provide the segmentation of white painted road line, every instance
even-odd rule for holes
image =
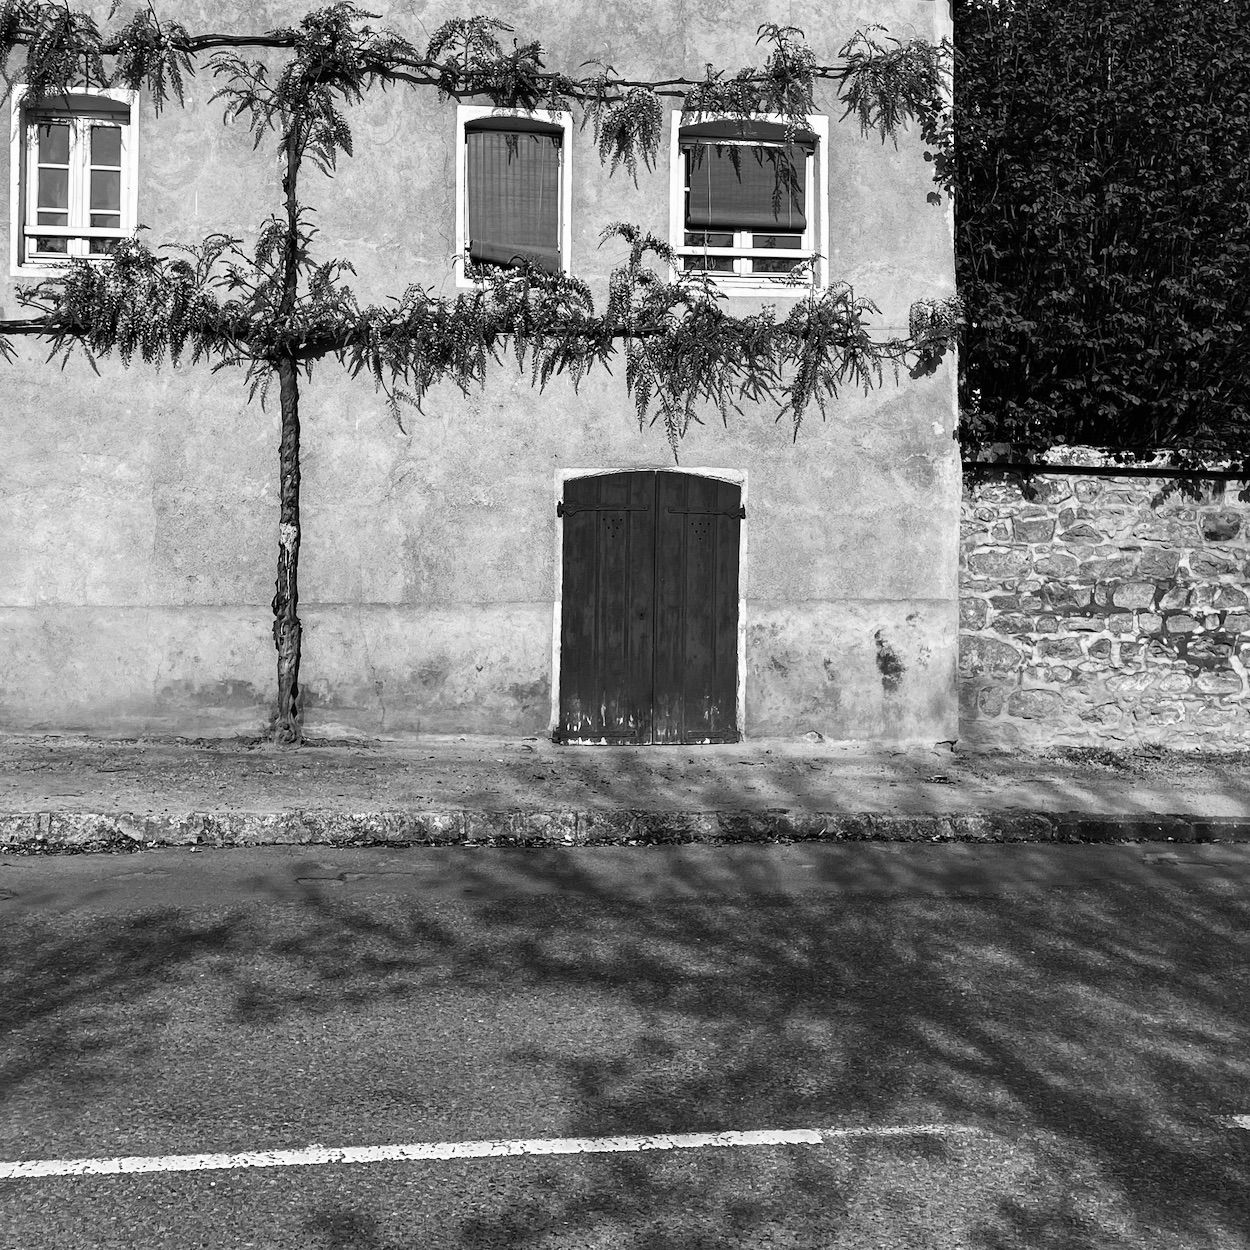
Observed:
[[[639,1136],[466,1141],[332,1148],[314,1144],[302,1149],[227,1153],[36,1160],[0,1162],[0,1179],[30,1179],[55,1176],[128,1174],[338,1164],[465,1159],[535,1155],[586,1154],[707,1148],[788,1145],[819,1145],[840,1139],[975,1134],[984,1130],[960,1125],[923,1124],[899,1126],[782,1130],[762,1130]]]
[[[1230,1115],[1217,1117],[1219,1121],[1228,1127],[1250,1130],[1250,1115]]]

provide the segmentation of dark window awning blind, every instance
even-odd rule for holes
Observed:
[[[688,187],[686,227],[704,230],[774,230],[794,233],[806,230],[805,179],[806,160],[815,147],[815,135],[802,130],[787,137],[784,126],[768,123],[713,122],[681,127],[680,144],[687,162]]]
[[[467,225],[469,257],[473,262],[510,265],[524,258],[537,267],[556,273],[561,270],[560,237],[560,145],[562,133],[559,127],[525,119],[509,119],[506,125],[491,119],[466,124]]]

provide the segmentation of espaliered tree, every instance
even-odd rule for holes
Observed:
[[[887,138],[913,119],[942,170],[950,154],[944,80],[950,47],[890,40],[877,27],[858,32],[843,48],[838,66],[820,66],[797,29],[766,25],[758,34],[769,51],[762,65],[730,73],[709,68],[704,78],[647,82],[622,79],[608,66],[580,80],[546,69],[539,43],[500,43],[512,28],[482,16],[449,21],[420,49],[346,2],[308,13],[297,27],[256,35],[194,34],[146,9],[108,38],[88,16],[42,0],[4,0],[0,7],[0,68],[21,48],[30,101],[63,95],[82,81],[148,90],[157,108],[185,97],[185,81],[203,55],[229,116],[247,120],[255,144],[277,144],[282,206],[260,226],[254,247],[222,233],[158,256],[138,237],[119,243],[107,264],[73,260],[52,277],[18,290],[30,320],[0,322],[0,335],[38,335],[49,342],[53,359],[81,349],[94,358],[239,366],[262,403],[276,378],[281,417],[279,534],[273,632],[279,670],[273,734],[278,743],[298,743],[302,734],[298,600],[301,382],[326,360],[371,379],[402,426],[401,404],[417,405],[433,384],[448,380],[465,392],[484,382],[488,368],[509,356],[541,386],[563,373],[574,383],[623,354],[626,386],[641,425],[660,423],[675,457],[682,437],[705,404],[726,418],[744,399],[770,403],[796,434],[813,405],[822,416],[845,384],[870,389],[904,366],[914,377],[935,370],[958,329],[956,301],[921,301],[913,306],[908,338],[879,340],[867,328],[875,306],[842,283],[808,291],[786,315],[730,316],[706,276],[674,272],[668,244],[623,222],[604,232],[627,249],[601,309],[579,278],[527,268],[478,268],[481,287],[447,300],[416,284],[388,305],[360,305],[344,279],[352,270],[347,260],[315,258],[310,209],[300,201],[299,174],[308,161],[328,176],[353,149],[345,112],[372,88],[401,85],[434,89],[445,98],[484,98],[504,108],[576,110],[610,172],[655,164],[670,96],[688,113],[748,119],[776,113],[797,129],[814,109],[814,83],[831,78],[860,130]],[[278,70],[240,55],[240,48],[278,49],[290,54]]]

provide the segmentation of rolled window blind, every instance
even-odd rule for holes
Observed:
[[[807,226],[805,198],[805,162],[809,151],[806,145],[797,143],[781,146],[758,146],[746,144],[720,144],[706,140],[683,142],[688,168],[687,226],[694,229],[745,230],[769,229],[800,234]]]
[[[508,266],[523,258],[542,269],[556,273],[562,269],[560,249],[560,136],[546,131],[466,128],[468,247],[470,260]]]

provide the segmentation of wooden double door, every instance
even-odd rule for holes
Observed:
[[[740,485],[712,477],[669,471],[631,471],[568,479],[558,511],[563,517],[563,582],[561,608],[558,742],[665,744],[737,741],[738,622],[740,530],[744,516]]]

